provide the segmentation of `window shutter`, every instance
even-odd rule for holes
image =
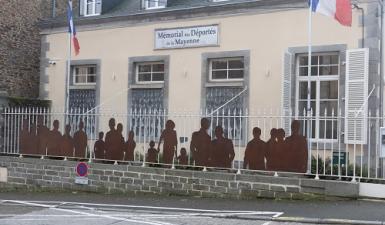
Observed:
[[[80,16],[84,16],[85,2],[85,0],[79,0],[79,14]]]
[[[97,15],[101,14],[102,10],[102,0],[96,0],[95,3],[95,14],[99,14]]]
[[[345,123],[345,144],[367,144],[367,120],[366,120],[368,109],[367,99],[368,95],[368,75],[369,53],[369,49],[365,48],[366,49],[360,49],[348,50],[346,53],[346,80]]]
[[[292,118],[291,119],[292,114],[291,105],[291,93],[292,89],[291,85],[292,71],[293,70],[292,65],[292,54],[285,52],[283,62],[282,93],[282,122],[283,130],[284,128],[286,134],[290,134],[290,126]]]

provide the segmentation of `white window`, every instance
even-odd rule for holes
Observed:
[[[145,63],[138,63],[136,66],[136,82],[139,83],[160,83],[164,82],[165,66],[163,62],[147,62]]]
[[[337,140],[337,119],[334,118],[338,115],[339,106],[338,102],[339,94],[339,87],[340,61],[338,53],[323,53],[321,54],[313,54],[312,58],[311,73],[309,76],[308,71],[308,55],[298,55],[297,60],[297,114],[301,117],[305,116],[308,112],[312,111],[311,136],[312,139],[321,140]],[[303,125],[304,131],[307,129],[305,124]]]
[[[143,0],[144,5],[143,3],[145,9],[150,9],[165,8],[167,5],[167,0]]]
[[[100,15],[101,13],[101,0],[81,0],[80,5],[80,14],[86,16],[93,16]]]
[[[211,59],[210,62],[210,78],[209,76],[210,81],[232,81],[243,80],[244,76],[244,63],[243,58],[222,58],[220,59]]]
[[[73,84],[76,85],[96,85],[96,66],[94,65],[84,65],[80,66],[75,66],[73,69]]]

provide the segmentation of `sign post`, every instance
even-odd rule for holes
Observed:
[[[89,167],[87,163],[83,162],[79,162],[76,166],[75,171],[77,175],[75,179],[75,183],[78,184],[84,185],[88,185],[88,176],[87,178],[88,173],[88,169]]]

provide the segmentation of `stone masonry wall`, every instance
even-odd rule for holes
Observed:
[[[41,41],[39,23],[43,18],[49,18],[52,14],[52,0],[0,0],[0,87],[0,91],[6,91],[9,96],[35,98],[39,96],[39,88]],[[61,16],[65,13],[67,0],[56,0],[56,6],[57,16]],[[76,7],[78,1],[74,0],[74,7]]]
[[[139,167],[124,165],[111,165],[95,163],[91,163],[88,177],[90,185],[83,185],[75,184],[75,170],[76,162],[44,159],[32,159],[0,156],[0,167],[7,168],[8,172],[7,182],[0,185],[4,189],[41,190],[70,191],[80,191],[104,193],[132,193],[136,194],[141,193],[207,197],[236,198],[258,198],[291,199],[323,198],[329,196],[353,198],[358,198],[358,185],[350,182],[318,181],[313,179],[265,176],[254,174],[244,174],[240,175],[224,172],[208,172],[148,167]]]

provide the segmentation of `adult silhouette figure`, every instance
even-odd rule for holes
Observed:
[[[278,131],[276,128],[272,128],[270,132],[270,138],[266,143],[267,150],[266,151],[266,164],[267,170],[274,171],[276,171],[278,167],[279,162],[279,158],[277,158],[277,149],[278,151],[277,144],[277,139]]]
[[[30,154],[39,154],[38,150],[39,146],[39,139],[37,133],[37,128],[35,124],[31,124],[30,131],[30,150]]]
[[[227,168],[231,168],[231,164],[235,156],[233,144],[231,140],[224,137],[223,134],[223,129],[220,125],[215,128],[215,133],[216,139],[215,139],[211,141],[210,150],[210,162],[211,166],[216,167]]]
[[[28,120],[24,119],[26,120],[23,120],[23,124],[22,128],[20,132],[19,141],[19,150],[21,154],[30,154],[31,152],[31,148],[30,144],[31,140],[31,136],[29,130],[28,131],[29,127]]]
[[[289,155],[288,160],[289,158],[289,168],[288,168],[291,172],[306,173],[307,167],[308,154],[307,141],[305,137],[301,135],[300,134],[300,122],[296,120],[294,120],[291,125],[291,128],[292,132],[291,136],[287,137],[285,141],[287,145],[287,150]]]
[[[65,132],[62,137],[61,146],[61,156],[72,157],[74,156],[74,141],[70,134],[71,128],[71,127],[68,123],[65,127]]]
[[[37,154],[44,155],[46,155],[47,152],[46,152],[49,136],[50,131],[49,130],[44,124],[43,117],[39,115],[37,125],[38,144],[38,149]]]
[[[190,146],[190,151],[193,157],[196,166],[208,166],[208,162],[210,147],[211,139],[210,135],[207,134],[207,130],[209,129],[210,125],[210,121],[206,118],[202,118],[201,121],[201,126],[200,130],[193,133],[192,136]]]
[[[130,161],[134,161],[134,152],[136,147],[136,143],[134,139],[134,132],[132,131],[130,131],[128,135],[128,138],[124,145],[124,150],[126,154],[125,155],[125,159],[123,160]]]
[[[163,163],[166,164],[172,164],[173,162],[174,157],[176,153],[178,141],[177,143],[177,134],[175,130],[174,131],[175,125],[175,124],[172,120],[168,120],[166,123],[166,128],[162,132],[158,145],[158,150],[160,149],[160,145],[163,140]]]
[[[118,153],[122,151],[121,147],[122,147],[120,143],[121,143],[121,138],[118,132],[115,128],[115,120],[116,119],[112,118],[109,120],[109,124],[110,132],[109,130],[106,134],[105,140],[106,148],[106,159],[115,160],[122,160]]]
[[[115,158],[118,160],[124,160],[124,145],[125,143],[124,138],[122,133],[123,131],[123,125],[120,123],[118,123],[117,128],[117,134],[119,137],[119,141],[118,146],[119,144],[118,150],[119,151],[115,152]]]
[[[56,156],[60,155],[60,145],[62,136],[59,130],[59,122],[58,120],[54,120],[53,125],[53,129],[50,131],[47,146],[48,155]]]
[[[84,131],[84,122],[82,121],[80,121],[78,127],[78,131],[75,132],[73,137],[74,143],[75,153],[75,157],[80,158],[85,158],[86,156],[87,140],[87,135]]]
[[[106,146],[104,140],[103,142],[104,134],[103,132],[99,132],[99,139],[95,142],[94,149],[95,158],[98,159],[105,159],[106,150]]]
[[[261,131],[261,129],[257,127],[256,126],[253,130],[253,134],[254,138],[248,143],[245,152],[243,169],[247,169],[248,166],[248,168],[254,170],[264,170],[265,168],[266,143],[260,139]]]

